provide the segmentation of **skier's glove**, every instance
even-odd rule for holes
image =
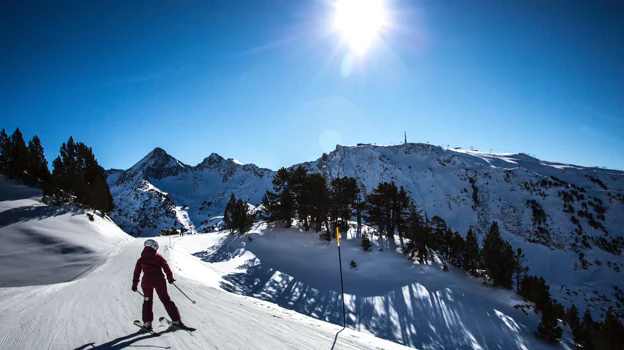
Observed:
[[[137,292],[137,287],[133,286],[132,285],[132,290],[133,292]]]
[[[168,281],[170,283],[168,284],[172,284],[177,280],[174,279],[172,279]]]

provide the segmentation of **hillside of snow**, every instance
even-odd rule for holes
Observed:
[[[98,267],[104,262],[103,253],[113,246],[129,239],[128,235],[117,227],[109,218],[105,219],[71,205],[57,207],[44,205],[40,202],[42,194],[40,190],[13,183],[0,177],[0,287],[9,287],[50,284],[71,281]],[[93,223],[89,219],[87,214],[92,215]]]
[[[368,193],[381,182],[392,181],[406,189],[417,205],[423,208],[430,218],[437,215],[445,219],[449,227],[465,235],[470,226],[474,227],[481,239],[492,221],[499,222],[502,236],[516,248],[522,248],[528,259],[529,273],[544,277],[550,285],[553,296],[567,307],[573,302],[581,309],[590,307],[597,318],[609,305],[621,309],[614,297],[614,286],[624,290],[624,260],[621,255],[624,248],[624,172],[543,161],[524,154],[491,154],[474,151],[448,149],[426,144],[406,144],[391,146],[378,146],[367,144],[353,147],[337,146],[336,150],[314,161],[301,164],[312,172],[323,172],[327,177],[350,176],[355,178]],[[197,166],[186,165],[157,148],[127,171],[109,171],[109,181],[117,209],[111,216],[126,232],[142,230],[143,234],[156,235],[164,228],[182,227],[188,232],[210,232],[219,226],[225,205],[231,192],[257,206],[265,191],[270,188],[274,171],[240,163],[213,154]]]
[[[118,349],[134,347],[160,349],[355,349],[404,349],[402,346],[299,314],[259,300],[222,291],[217,287],[222,279],[216,270],[175,246],[186,238],[158,238],[161,247],[160,252],[169,260],[178,286],[197,302],[193,305],[178,291],[170,285],[169,293],[178,306],[185,322],[199,329],[192,334],[155,322],[155,330],[161,332],[161,337],[154,337],[133,325],[133,320],[141,318],[142,296],[131,291],[132,275],[136,261],[143,248],[144,239],[131,239],[109,220],[96,217],[91,222],[84,211],[44,206],[39,202],[40,191],[11,183],[0,178],[0,281],[11,283],[0,287],[0,349]],[[157,300],[154,304],[155,318],[166,315],[161,303]]]
[[[439,260],[427,265],[415,264],[396,251],[396,243],[374,239],[372,252],[363,252],[360,247],[360,238],[354,231],[342,239],[342,253],[347,321],[347,327],[418,349],[552,349],[533,335],[540,318],[530,310],[526,312],[515,306],[526,305],[522,298],[510,291],[484,287],[481,280],[470,277],[462,269],[453,269],[445,273]],[[260,224],[251,234],[243,236],[220,233],[184,237],[175,244],[210,266],[220,277],[220,287],[233,293],[258,298],[312,317],[339,325],[343,322],[337,249],[335,241],[330,244],[320,241],[315,234],[294,229],[268,229]],[[561,343],[571,347],[570,335],[567,331]],[[351,261],[355,262],[356,268],[349,267]]]

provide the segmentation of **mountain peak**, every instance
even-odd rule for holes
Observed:
[[[177,174],[185,168],[187,167],[165,151],[161,147],[157,147],[149,153],[129,170],[134,171],[141,171],[150,177],[158,179]]]
[[[166,151],[163,149],[159,147],[156,147],[148,154],[153,155],[163,156],[168,155]]]
[[[213,152],[214,153],[211,153],[207,159],[213,162],[219,162],[223,160],[224,160],[224,158],[218,154]]]
[[[218,154],[213,152],[207,157],[199,164],[198,163],[198,167],[208,167],[212,166],[216,164],[219,164],[225,160],[223,157]]]

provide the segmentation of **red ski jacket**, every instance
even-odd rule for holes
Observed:
[[[134,270],[133,284],[133,288],[137,287],[140,280],[141,271],[143,271],[143,279],[142,286],[149,287],[164,284],[165,280],[162,270],[165,272],[167,279],[170,283],[174,281],[172,272],[165,258],[150,247],[145,247],[141,254],[141,258],[138,259]]]

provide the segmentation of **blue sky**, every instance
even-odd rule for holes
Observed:
[[[161,147],[184,163],[195,165],[212,152],[273,169],[318,158],[339,143],[399,143],[407,130],[409,141],[501,152],[524,152],[547,160],[624,169],[624,25],[620,17],[624,7],[617,2],[511,0],[507,1],[430,1],[386,0],[386,27],[364,55],[354,55],[333,26],[335,8],[330,1],[120,1],[3,1],[0,5],[0,126],[11,132],[19,126],[26,137],[41,136],[49,160],[57,156],[59,147],[70,135],[92,147],[104,168],[128,168],[155,147]]]

